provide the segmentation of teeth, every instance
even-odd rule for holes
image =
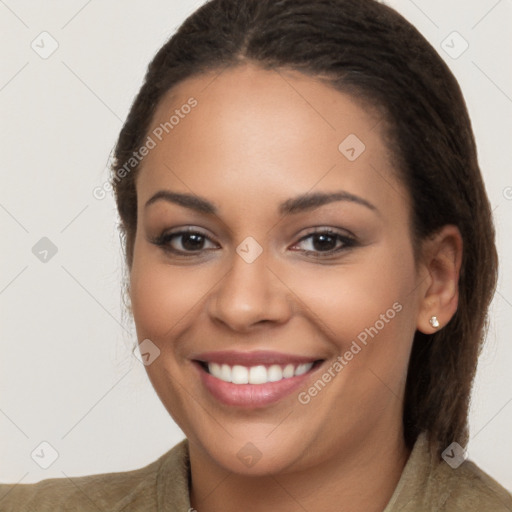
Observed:
[[[266,367],[262,365],[247,367],[239,365],[230,366],[226,364],[208,363],[208,370],[210,374],[217,378],[226,382],[231,382],[235,384],[265,384],[271,382],[275,382],[295,376],[299,376],[308,372],[313,367],[313,362],[298,365],[288,364],[283,367],[276,364]]]
[[[225,364],[221,365],[221,370],[220,374],[218,372],[217,375],[220,375],[221,379],[227,382],[231,382],[231,369],[229,365]]]
[[[247,384],[249,380],[249,373],[248,368],[240,365],[236,365],[232,367],[231,377],[231,381],[235,384]]]
[[[248,382],[251,384],[262,384],[267,382],[267,369],[263,366],[256,366],[250,368]]]
[[[209,366],[210,373],[217,375],[219,375],[221,372],[221,367],[219,364],[215,363],[211,363]]]
[[[295,370],[295,371],[294,375],[297,376],[301,375],[307,372],[310,368],[307,364],[301,364],[300,366],[299,364]]]
[[[283,372],[281,367],[278,365],[273,365],[268,368],[267,373],[267,380],[270,382],[275,382],[283,379]]]
[[[283,378],[289,378],[293,376],[294,375],[294,371],[295,369],[293,364],[289,364],[284,368],[283,373]]]

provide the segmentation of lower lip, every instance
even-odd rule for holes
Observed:
[[[288,378],[275,382],[271,382],[264,384],[237,384],[229,383],[215,377],[206,371],[199,363],[194,363],[199,371],[202,382],[208,391],[220,402],[226,405],[231,406],[250,408],[264,407],[277,402],[300,388],[309,377],[312,371],[316,370],[317,366],[302,375]]]

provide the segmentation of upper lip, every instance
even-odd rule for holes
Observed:
[[[201,353],[195,356],[191,359],[206,363],[216,363],[220,364],[249,366],[279,364],[277,365],[296,364],[301,364],[313,362],[319,360],[319,357],[311,356],[302,356],[282,353],[271,351],[254,351],[250,352],[230,351],[212,351]]]

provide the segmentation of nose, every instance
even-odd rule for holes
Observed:
[[[209,314],[213,321],[222,323],[233,331],[242,332],[250,332],[257,325],[271,322],[277,324],[282,324],[290,318],[292,312],[291,303],[291,292],[279,277],[277,273],[269,268],[267,259],[264,251],[255,261],[248,263],[236,253],[233,256],[232,267],[224,276],[209,301]]]

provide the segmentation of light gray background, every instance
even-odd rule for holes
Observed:
[[[0,70],[1,160],[0,218],[2,251],[0,270],[0,481],[29,483],[49,478],[134,469],[150,463],[183,438],[152,389],[142,364],[129,351],[136,337],[132,323],[123,318],[120,287],[123,272],[115,206],[111,193],[102,200],[94,199],[92,190],[108,180],[107,159],[151,58],[189,13],[203,2],[198,0],[64,1],[0,0],[1,66]],[[512,327],[511,241],[512,221],[511,125],[512,121],[512,0],[394,0],[387,3],[398,10],[424,34],[444,58],[460,81],[470,112],[478,145],[480,163],[495,215],[501,264],[500,280],[492,308],[492,323],[487,345],[480,360],[471,414],[471,439],[468,449],[469,457],[508,488],[512,490],[512,376],[512,345],[510,335]],[[51,444],[60,455],[48,469],[42,469],[30,456],[43,440]],[[59,248],[57,254],[44,264],[32,252],[33,245],[46,236]],[[50,49],[50,39],[41,40],[43,31],[48,31],[60,46],[45,60],[31,48],[31,43]],[[451,55],[463,48],[453,31],[457,31],[470,45],[457,59],[447,54],[441,44],[452,46]]]

